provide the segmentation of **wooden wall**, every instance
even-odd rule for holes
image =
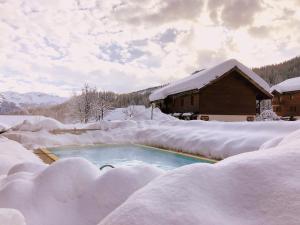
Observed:
[[[256,115],[256,95],[258,94],[258,90],[245,78],[243,77],[234,70],[232,73],[219,80],[219,81],[203,89],[199,92],[200,106],[200,113],[202,114],[229,115]]]
[[[273,111],[279,116],[300,116],[300,91],[296,92],[289,92],[281,94],[277,93],[274,93],[274,97],[272,101]]]
[[[261,93],[258,89],[238,72],[234,70],[228,74],[219,79],[214,83],[202,89],[181,93],[167,97],[163,102],[164,106],[162,111],[166,113],[177,113],[192,112],[198,114],[231,115],[256,115],[256,97]]]

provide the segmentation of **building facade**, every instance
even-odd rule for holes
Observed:
[[[273,96],[272,102],[273,110],[278,116],[283,117],[287,117],[300,118],[300,77],[296,77],[296,78],[289,79],[282,82],[272,87],[271,90],[274,97]]]
[[[231,121],[235,121],[254,120],[256,114],[260,113],[260,101],[267,99],[271,99],[272,95],[269,93],[268,86],[260,77],[235,60],[231,60],[210,69],[192,75],[187,79],[183,79],[183,82],[178,81],[163,88],[150,96],[150,100],[165,113],[179,115],[190,113],[192,119],[212,120]]]

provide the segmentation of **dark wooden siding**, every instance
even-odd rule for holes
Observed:
[[[258,94],[258,90],[245,78],[236,71],[233,72],[222,78],[213,84],[201,90],[199,94],[200,102],[200,108],[199,110],[201,114],[228,115],[256,115],[256,95]]]
[[[199,93],[194,93],[190,92],[192,93],[182,94],[183,95],[170,96],[167,98],[168,106],[168,111],[171,112],[176,112],[180,113],[189,112],[198,113],[199,111]]]
[[[220,115],[256,115],[256,100],[258,95],[261,94],[260,90],[256,88],[253,84],[235,70],[234,70],[217,80],[212,84],[204,88],[187,92],[179,93],[178,94],[169,96],[163,100],[164,107],[163,112],[168,113],[179,113],[190,112],[203,114]],[[191,99],[193,95],[193,100]]]
[[[287,92],[282,94],[276,93],[274,93],[274,96],[272,100],[273,110],[279,116],[300,116],[300,91],[296,92]]]

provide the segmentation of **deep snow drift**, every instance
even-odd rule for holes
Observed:
[[[251,153],[247,153],[232,157],[213,165],[202,164],[186,166],[172,171],[154,180],[148,185],[136,192],[123,204],[98,225],[121,225],[125,224],[136,225],[142,224],[147,225],[157,224],[170,225],[202,225],[226,224],[231,225],[259,225],[263,224],[274,225],[300,225],[300,171],[299,167],[300,159],[300,132],[298,131],[284,139],[275,148]]]
[[[8,165],[5,169],[8,175],[0,178],[0,207],[18,209],[12,214],[17,215],[18,223],[4,225],[23,225],[22,217],[18,212],[22,213],[28,225],[130,225],[161,225],[212,225],[219,224],[238,225],[242,224],[253,225],[296,225],[300,224],[299,214],[300,210],[300,131],[296,131],[284,138],[272,147],[231,157],[215,164],[192,164],[169,172],[165,172],[150,166],[123,167],[102,172],[96,167],[84,159],[73,159],[61,160],[49,166],[38,163],[22,163],[14,166]],[[11,157],[17,157],[19,152],[11,148]],[[27,159],[35,162],[35,157],[28,151],[31,156]],[[12,140],[2,139],[7,144],[13,144]],[[0,157],[0,163],[4,162]]]
[[[41,160],[37,157],[31,152],[26,149],[20,144],[16,142],[8,140],[7,138],[1,137],[0,140],[0,177],[8,172],[8,169],[12,167],[14,165],[20,163],[26,162],[41,163]]]
[[[119,206],[133,193],[144,186],[150,181],[162,173],[159,169],[148,166],[130,167],[119,168],[100,173],[98,168],[87,161],[83,159],[75,159],[63,160],[54,163],[50,166],[41,166],[33,173],[31,169],[33,165],[23,164],[21,169],[12,168],[9,176],[0,180],[0,207],[13,208],[19,210],[25,216],[27,225],[95,225],[112,211]]]
[[[253,225],[300,225],[300,146],[300,123],[279,121],[261,122],[239,122],[234,123],[193,121],[180,121],[173,118],[150,121],[137,118],[117,121],[106,121],[84,125],[64,125],[50,118],[33,121],[26,121],[14,127],[4,135],[19,142],[15,142],[4,137],[0,137],[0,224],[11,225],[58,225],[125,225],[129,224],[158,225],[194,225],[212,225],[219,224],[238,225],[242,224]],[[31,152],[18,143],[32,149],[41,146],[50,146],[101,143],[138,143],[164,147],[203,155],[214,158],[228,158],[215,164],[193,164],[167,172],[148,165],[129,167],[121,167],[103,172],[86,160],[76,158],[57,161],[50,166],[46,165]],[[100,129],[76,135],[67,133],[55,134],[53,130],[74,128]]]

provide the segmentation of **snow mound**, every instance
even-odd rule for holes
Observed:
[[[174,225],[195,225],[204,224],[209,225],[222,224],[239,225],[243,224],[252,225],[266,224],[271,225],[300,225],[300,173],[299,169],[300,157],[300,130],[285,138],[282,142],[272,149],[235,156],[213,165],[203,164],[195,164],[179,168],[159,177],[135,193],[123,204],[102,221],[98,225],[122,225],[126,224],[137,225],[151,225],[155,224]]]
[[[64,125],[58,121],[54,119],[50,118],[46,118],[42,120],[35,122],[31,122],[28,120],[24,120],[23,123],[17,125],[13,127],[12,126],[12,130],[17,131],[28,131],[35,132],[39,131],[44,130],[50,131],[58,129],[63,129],[64,127]]]
[[[133,193],[144,186],[152,180],[163,173],[161,170],[148,166],[142,166],[118,168],[102,172],[95,166],[86,160],[79,158],[71,158],[73,159],[60,160],[43,169],[35,172],[25,167],[25,171],[19,170],[0,180],[0,207],[7,207],[19,210],[25,216],[27,224],[34,225],[52,225],[56,224],[63,225],[95,225],[112,211],[119,206]]]
[[[255,119],[258,121],[267,121],[280,120],[280,118],[276,113],[271,110],[265,110]]]
[[[6,131],[10,129],[10,126],[6,124],[2,123],[0,123],[0,132],[2,132]]]
[[[295,91],[299,91],[300,89],[300,77],[296,77],[294,78],[288,79],[278,84],[271,87],[271,92],[276,91],[280,93]]]
[[[24,216],[17,210],[14,209],[0,208],[0,224],[3,225],[26,225]]]
[[[24,115],[0,115],[0,121],[1,123],[10,127],[15,126],[21,123],[25,120],[27,120],[33,123],[33,122],[37,122],[47,118],[47,117],[42,116]]]
[[[27,162],[39,163],[40,164],[42,163],[40,159],[31,152],[26,149],[20,144],[14,141],[8,140],[8,139],[4,137],[0,137],[0,175],[5,175],[10,169],[11,168],[17,164]]]
[[[180,80],[174,82],[164,87],[153,92],[149,97],[150,101],[154,101],[158,100],[163,99],[170,95],[182,92],[196,89],[200,89],[210,84],[214,80],[218,78],[227,72],[236,67],[239,69],[247,76],[266,93],[269,93],[270,89],[269,85],[259,76],[254,72],[238,61],[234,59],[230,59],[216,66],[209,69],[198,72]]]
[[[33,106],[44,106],[60,104],[66,101],[68,99],[63,97],[52,95],[51,95],[44,93],[37,92],[21,93],[9,91],[6,92],[1,92],[0,94],[6,101],[15,103],[18,106],[22,106],[26,105]]]
[[[151,113],[152,109],[150,108],[146,108],[145,106],[141,105],[132,105],[125,108],[117,108],[109,112],[105,115],[104,120],[108,121],[121,120],[133,120],[138,121],[147,120],[151,120]],[[159,121],[166,120],[177,120],[177,119],[161,112],[159,108],[155,108],[153,111],[153,120]]]
[[[227,140],[221,138],[224,132],[236,132],[236,136],[241,136],[241,130],[249,137],[249,132],[256,133],[256,137],[246,142],[254,142],[262,134],[274,132],[278,137],[271,140],[259,151],[241,154],[229,158],[215,164],[194,164],[186,166],[167,172],[148,165],[116,168],[103,172],[86,160],[79,158],[60,160],[49,166],[42,165],[33,154],[25,149],[20,144],[0,137],[0,171],[2,175],[0,179],[0,208],[14,208],[23,214],[27,224],[34,225],[96,225],[128,225],[151,225],[155,224],[172,225],[195,225],[204,224],[208,225],[223,224],[238,225],[242,224],[251,225],[267,224],[272,225],[300,225],[300,197],[300,130],[292,131],[299,123],[280,122],[230,123],[220,123],[193,121],[186,122],[172,121],[161,123],[155,123],[156,129],[149,127],[152,121],[147,121],[142,124],[148,129],[142,130],[140,122],[130,121],[138,124],[139,128],[136,138],[149,138],[149,134],[156,135],[162,139],[167,135],[171,135],[167,141],[173,145],[181,145],[175,139],[190,131],[194,130],[199,126],[205,129],[201,132],[206,133],[210,130],[218,130],[219,134],[215,133],[199,138],[199,134],[193,133],[185,144],[189,143],[189,147],[204,145],[200,141],[216,135],[207,143],[207,147],[216,141],[215,146]],[[124,129],[116,128],[108,131],[117,131],[124,134]],[[21,225],[23,221],[21,214],[16,214],[21,221],[15,225]],[[164,126],[163,134],[156,132]],[[107,131],[99,131],[95,133],[104,135]],[[4,214],[3,221],[9,216],[9,212]],[[175,128],[179,123],[181,128]],[[285,134],[289,128],[290,134]],[[5,165],[11,159],[11,164]],[[240,147],[246,144],[240,143]],[[279,136],[278,130],[282,132]]]

